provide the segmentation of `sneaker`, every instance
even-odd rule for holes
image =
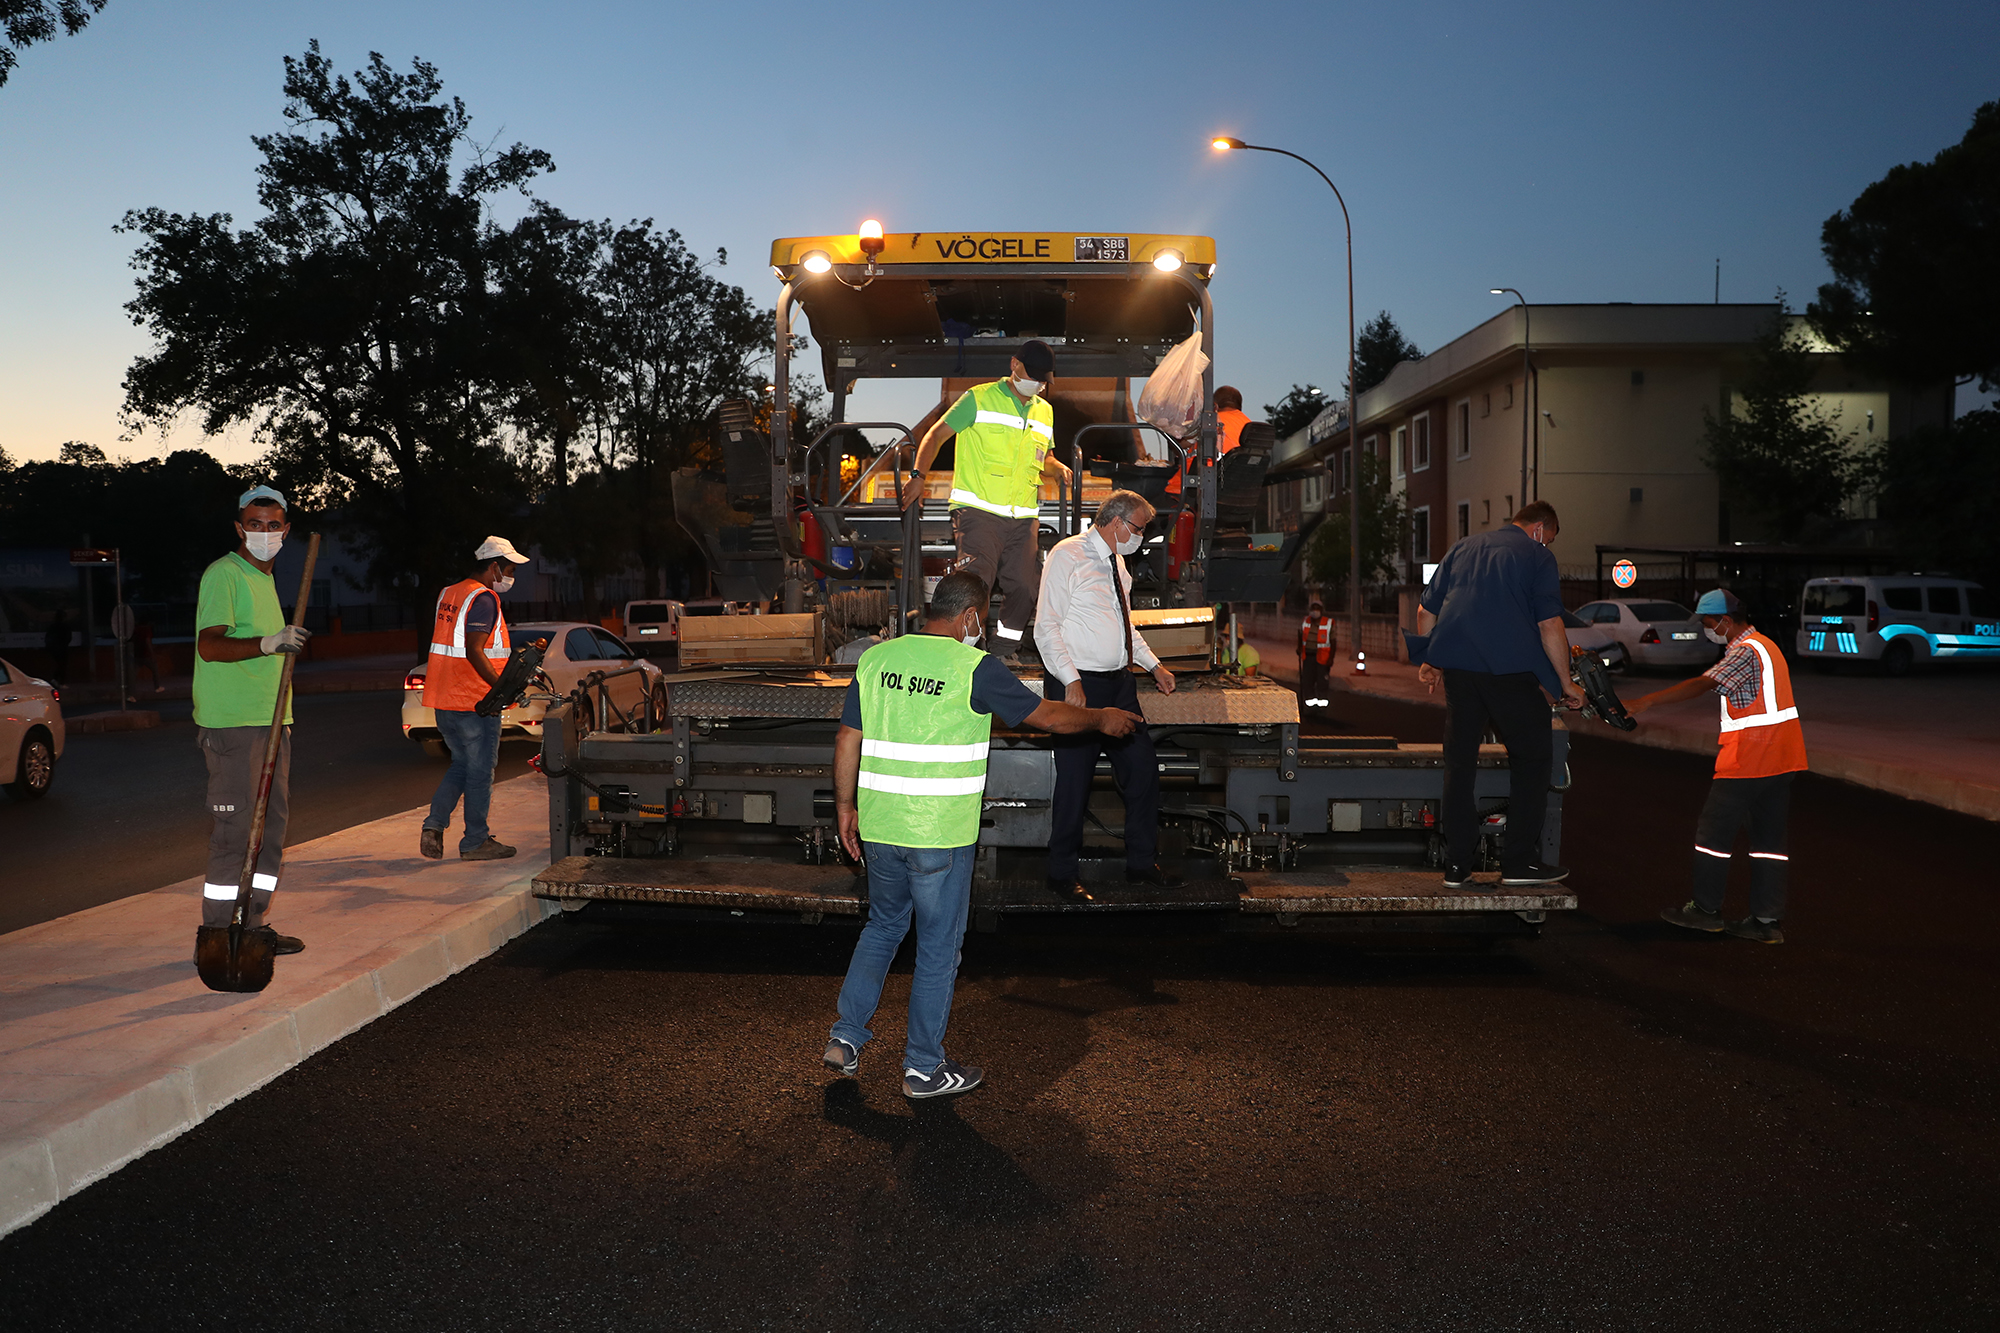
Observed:
[[[1763,922],[1752,916],[1737,921],[1725,922],[1721,928],[1731,936],[1756,942],[1771,944],[1782,944],[1785,938],[1778,922]]]
[[[421,830],[420,839],[420,854],[427,859],[442,859],[443,853],[442,830],[426,827]]]
[[[1504,887],[1530,887],[1557,883],[1565,879],[1570,871],[1566,867],[1533,863],[1521,871],[1513,872],[1503,872],[1500,882]]]
[[[1444,871],[1443,887],[1447,889],[1462,889],[1473,883],[1474,872],[1471,867],[1448,865]]]
[[[475,848],[460,851],[460,859],[473,861],[510,858],[516,855],[517,848],[500,843],[497,839],[489,837],[486,842]]]
[[[839,1039],[830,1039],[823,1056],[823,1063],[829,1068],[844,1076],[854,1076],[859,1070],[859,1053],[854,1047]]]
[[[973,1090],[983,1081],[983,1071],[976,1067],[963,1067],[947,1058],[927,1075],[907,1066],[904,1071],[903,1088],[905,1097],[917,1099],[958,1094]]]
[[[1681,907],[1661,910],[1660,917],[1663,921],[1685,928],[1712,933],[1720,932],[1726,928],[1719,912],[1709,912],[1701,908],[1691,899]]]

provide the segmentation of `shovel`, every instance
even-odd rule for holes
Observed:
[[[284,653],[272,722],[256,795],[249,838],[231,923],[227,926],[198,926],[195,962],[201,979],[211,990],[223,992],[259,992],[271,984],[277,932],[269,926],[247,927],[245,923],[252,896],[253,876],[263,845],[267,807],[281,741],[296,653]],[[309,539],[299,594],[295,602],[292,625],[303,626],[319,542],[318,533]]]

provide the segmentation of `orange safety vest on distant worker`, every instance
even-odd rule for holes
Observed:
[[[1719,778],[1760,778],[1807,770],[1808,761],[1786,662],[1776,643],[1753,630],[1737,641],[1748,645],[1761,661],[1760,691],[1747,708],[1735,709],[1725,696],[1721,698],[1720,746],[1714,775]]]
[[[483,581],[469,578],[444,590],[438,601],[422,699],[424,706],[437,710],[470,712],[491,688],[467,657],[467,615],[477,594],[493,595],[496,621],[483,655],[499,670],[511,656],[508,632],[497,594]]]
[[[1242,430],[1250,422],[1247,414],[1237,409],[1225,409],[1217,413],[1218,432],[1217,447],[1217,459],[1226,455],[1239,445]],[[1181,491],[1183,475],[1193,467],[1192,459],[1186,461],[1169,481],[1166,490],[1167,494],[1177,494]]]
[[[1331,663],[1334,620],[1330,617],[1322,614],[1317,617],[1309,615],[1302,620],[1300,631],[1300,654],[1303,659],[1311,649],[1316,662],[1325,666]]]

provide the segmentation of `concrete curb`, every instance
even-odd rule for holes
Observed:
[[[160,714],[155,710],[134,709],[125,711],[111,711],[84,714],[73,718],[65,718],[66,732],[73,734],[97,734],[159,728],[161,721]]]
[[[249,1010],[235,1033],[190,1044],[158,1064],[142,1065],[108,1082],[94,1081],[88,1095],[58,1104],[0,1144],[0,1236],[31,1223],[66,1198],[179,1135],[338,1040],[481,959],[561,909],[532,895],[532,874],[486,898],[456,909],[425,929],[389,942],[293,1001]]]

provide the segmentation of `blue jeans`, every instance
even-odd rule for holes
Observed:
[[[864,845],[868,873],[869,915],[857,943],[838,1001],[838,1018],[830,1034],[859,1051],[873,1035],[867,1024],[876,1011],[888,970],[915,916],[917,942],[906,1037],[905,1066],[928,1074],[944,1061],[943,1037],[948,1022],[962,939],[966,926],[976,845],[932,850],[867,841]]]
[[[439,731],[451,754],[451,763],[437,789],[423,828],[445,830],[462,794],[464,801],[465,831],[460,843],[461,854],[483,845],[489,838],[488,817],[502,724],[500,716],[482,717],[473,711],[433,710]]]

